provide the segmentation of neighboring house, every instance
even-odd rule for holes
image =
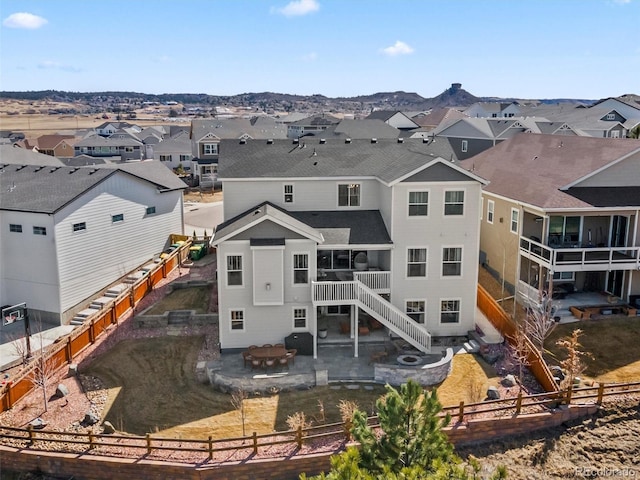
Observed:
[[[420,113],[411,118],[420,128],[423,131],[431,131],[440,126],[448,125],[456,120],[469,117],[457,109],[450,107],[444,108],[435,108],[428,112]]]
[[[104,137],[99,135],[95,135],[82,139],[74,145],[74,151],[75,155],[87,155],[95,157],[106,157],[119,156],[122,161],[140,160],[144,158],[143,152],[144,146],[142,142],[126,134],[118,134],[113,137]]]
[[[406,115],[400,111],[376,110],[366,117],[367,120],[380,120],[389,125],[400,130],[411,130],[419,127],[419,125]]]
[[[287,138],[293,139],[308,136],[322,136],[326,130],[340,123],[340,119],[328,114],[322,114],[308,117],[297,121],[288,123],[287,126]]]
[[[103,136],[108,137],[112,135],[118,131],[127,128],[131,128],[135,131],[140,132],[143,130],[139,126],[126,122],[114,121],[116,122],[106,122],[95,128],[96,134]]]
[[[477,102],[472,105],[463,111],[465,115],[471,118],[509,118],[522,116],[521,107],[517,102],[504,103],[496,102]]]
[[[542,292],[560,284],[569,284],[568,290],[607,292],[624,299],[640,293],[640,141],[627,139],[597,139],[586,137],[560,137],[551,135],[521,134],[461,163],[490,182],[483,192],[483,214],[481,231],[480,256],[482,263],[504,279],[524,302],[538,303]]]
[[[365,119],[360,120],[350,119],[343,119],[333,128],[328,130],[326,138],[338,136],[355,139],[395,139],[403,136],[403,132],[396,128],[378,119],[369,120]]]
[[[17,144],[15,145],[47,155],[62,158],[74,157],[74,145],[78,139],[73,135],[67,135],[51,134],[49,135],[43,135],[35,139],[25,139],[15,143]]]
[[[192,162],[191,141],[187,132],[183,132],[173,137],[167,138],[152,147],[152,155],[154,159],[161,162],[170,169],[174,169],[181,165],[185,170],[190,170]]]
[[[378,320],[394,337],[400,337],[422,351],[430,351],[431,336],[464,335],[474,327],[477,284],[481,185],[483,180],[446,159],[453,155],[446,142],[434,143],[419,141],[323,140],[314,137],[290,141],[222,141],[220,152],[220,176],[225,194],[224,222],[218,226],[212,243],[217,247],[220,338],[222,350],[240,349],[256,343],[278,343],[292,333],[309,332],[316,339],[319,319],[338,322],[334,314],[348,314],[356,357],[358,353],[358,320],[361,310]]]
[[[67,324],[76,312],[83,309],[87,301],[132,270],[150,261],[167,247],[170,234],[183,234],[183,211],[182,192],[185,184],[158,162],[80,167],[66,167],[58,160],[56,165],[45,160],[53,157],[40,155],[30,163],[1,149],[0,183],[0,305],[13,305],[26,302],[32,320],[50,324]]]

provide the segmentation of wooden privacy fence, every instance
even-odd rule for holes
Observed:
[[[482,286],[478,284],[477,301],[478,307],[491,323],[512,346],[515,344],[518,328],[515,323],[504,310]],[[552,392],[557,391],[558,387],[547,365],[538,349],[533,344],[528,337],[524,337],[528,366],[538,382],[547,392]]]
[[[163,259],[150,271],[144,276],[132,284],[108,305],[94,314],[69,334],[56,340],[53,345],[47,347],[44,360],[48,371],[52,372],[72,362],[74,358],[88,346],[92,344],[112,325],[116,325],[121,317],[132,308],[143,298],[164,278],[188,258],[191,239],[187,239],[182,245]],[[33,389],[32,374],[37,365],[33,364],[22,370],[18,378],[8,382],[0,390],[0,412],[10,409],[14,404]]]
[[[22,447],[37,450],[76,451],[95,451],[108,454],[112,448],[115,455],[124,448],[138,450],[140,457],[159,451],[201,453],[203,458],[212,459],[215,453],[247,451],[247,455],[258,455],[262,449],[277,445],[287,445],[300,449],[303,445],[332,438],[341,441],[351,442],[350,424],[340,422],[269,434],[260,435],[255,432],[249,436],[220,439],[214,439],[210,436],[205,439],[163,438],[150,435],[140,436],[49,431],[0,426],[0,443],[11,441],[14,446],[16,441],[20,442]],[[524,413],[535,413],[547,411],[563,405],[602,405],[609,396],[634,395],[640,393],[640,382],[632,382],[571,389],[550,393],[530,395],[518,395],[518,397],[471,404],[445,407],[439,416],[451,415],[453,427],[473,419],[486,418],[492,421],[498,421],[502,418],[512,418]],[[379,428],[378,418],[374,416],[368,419],[368,424],[374,428]]]

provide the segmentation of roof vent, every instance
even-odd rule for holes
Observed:
[[[240,139],[239,144],[243,145],[246,144],[246,139]]]
[[[326,139],[325,138],[321,138],[319,141],[319,144],[324,144],[326,143]]]
[[[69,174],[72,174],[79,170],[79,168],[77,167],[74,168],[69,171]]]
[[[296,138],[294,139],[293,139],[292,143],[295,145],[299,144],[299,140],[300,139]]]
[[[50,171],[50,173],[53,173],[60,169],[62,167],[53,167]]]
[[[19,171],[27,167],[27,165],[22,165],[15,170],[18,171]]]
[[[424,144],[429,143],[429,139],[428,137],[424,137],[423,136],[422,141]]]
[[[34,172],[38,172],[45,168],[44,166],[41,166],[37,167],[34,171]]]
[[[350,144],[352,140],[350,139],[352,138],[345,138],[345,144]]]
[[[371,141],[372,144],[376,144],[378,140],[376,139],[378,138],[372,138]]]
[[[89,173],[89,175],[91,175],[99,171],[100,170],[93,168],[95,169],[92,169]]]
[[[397,139],[397,143],[404,143],[404,138],[400,137]]]
[[[267,139],[267,144],[270,145],[274,143],[273,139]]]

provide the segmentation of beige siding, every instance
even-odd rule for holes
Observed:
[[[638,153],[608,168],[576,185],[578,187],[609,187],[636,186],[640,187],[640,153]]]

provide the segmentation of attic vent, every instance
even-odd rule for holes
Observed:
[[[371,141],[372,144],[376,144],[377,142],[377,138],[372,138]]]
[[[34,171],[34,172],[38,172],[45,168],[44,166],[41,166],[37,167]]]
[[[292,143],[295,145],[299,144],[299,139],[297,138],[295,139],[293,139]]]
[[[351,138],[346,138],[345,140],[345,144],[351,144],[351,140],[352,142]]]
[[[240,139],[239,144],[243,145],[246,144],[246,139]]]
[[[69,172],[69,174],[72,174],[79,170],[80,169],[76,167],[76,168],[71,169]]]
[[[319,144],[324,144],[326,143],[326,139],[322,138],[319,140]]]
[[[404,138],[401,137],[397,139],[397,143],[404,143]]]
[[[273,139],[267,139],[267,144],[269,145],[273,144]]]
[[[429,143],[429,141],[428,137],[423,137],[422,140],[423,144]]]
[[[18,171],[19,171],[27,167],[27,165],[22,165],[15,170]]]

